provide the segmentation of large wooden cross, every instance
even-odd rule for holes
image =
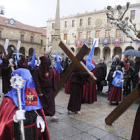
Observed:
[[[122,102],[107,116],[105,120],[106,124],[110,125],[118,118],[133,104],[139,97],[138,92],[138,87],[136,87]]]
[[[55,92],[55,96],[56,96],[66,81],[67,81],[71,74],[75,66],[78,66],[81,70],[81,71],[85,72],[85,71],[89,73],[89,71],[85,65],[81,62],[80,62],[87,53],[89,53],[90,49],[87,45],[84,44],[76,56],[76,58],[73,53],[63,41],[62,40],[59,44],[59,45],[61,48],[67,55],[71,60],[72,62],[64,74],[62,75],[60,80],[57,86],[57,91]],[[93,82],[94,82],[94,78],[93,80],[90,76],[88,80],[88,81]]]

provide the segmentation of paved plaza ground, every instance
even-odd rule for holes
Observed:
[[[69,95],[65,94],[63,89],[62,89],[56,98],[56,114],[59,118],[59,122],[51,122],[49,117],[46,117],[49,129],[51,140],[130,140],[134,121],[135,115],[139,104],[137,103],[133,104],[119,119],[114,122],[112,126],[106,125],[105,123],[105,119],[108,115],[116,106],[110,106],[107,100],[107,96],[104,95],[106,94],[98,95],[97,101],[98,99],[98,101],[92,104],[82,104],[81,112],[82,114],[81,115],[75,114],[68,115],[67,112],[67,106],[69,98]],[[105,86],[104,91],[105,92],[106,91],[106,87]],[[1,79],[0,81],[0,87],[1,85]]]

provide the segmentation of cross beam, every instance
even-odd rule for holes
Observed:
[[[136,87],[122,102],[107,116],[105,120],[106,124],[110,125],[118,118],[133,104],[139,97],[138,92],[138,87]]]
[[[61,41],[59,45],[63,51],[67,54],[72,61],[72,62],[64,74],[62,75],[60,80],[57,86],[57,91],[55,92],[55,96],[57,95],[61,88],[68,79],[70,76],[75,66],[78,66],[76,62],[75,64],[75,59],[80,63],[79,61],[81,61],[85,55],[89,53],[90,49],[87,45],[84,44],[76,56],[76,58],[73,53],[64,42]],[[83,65],[85,66],[84,63]]]

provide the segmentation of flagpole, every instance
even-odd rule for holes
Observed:
[[[11,82],[11,86],[15,89],[17,89],[18,103],[19,110],[22,110],[21,100],[21,96],[20,89],[24,88],[23,87],[23,82],[25,81],[21,78],[23,77],[20,77],[17,73],[14,77],[13,75],[10,81]],[[22,121],[21,119],[20,124],[21,136],[21,140],[25,140],[24,125],[23,119]]]

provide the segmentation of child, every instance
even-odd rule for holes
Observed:
[[[121,102],[121,96],[123,83],[122,80],[122,75],[121,66],[117,65],[116,67],[116,71],[114,72],[113,77],[114,78],[112,82],[112,85],[108,99],[110,102],[111,105],[112,103],[112,101],[116,101],[116,103],[117,105],[120,100]]]

